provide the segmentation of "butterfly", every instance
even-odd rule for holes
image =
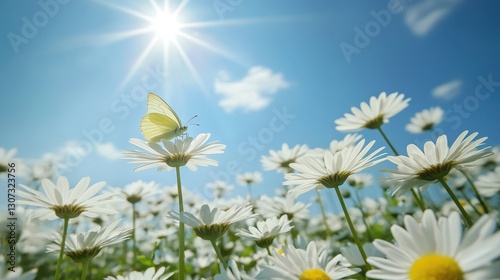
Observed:
[[[146,140],[150,142],[158,142],[162,140],[169,140],[175,137],[183,135],[187,131],[187,126],[183,126],[178,116],[172,108],[162,99],[157,95],[149,92],[147,106],[147,114],[143,117],[140,125],[141,131]]]

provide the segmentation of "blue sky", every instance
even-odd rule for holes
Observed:
[[[154,180],[167,185],[174,185],[174,173],[150,171],[132,173],[133,166],[116,157],[117,151],[134,147],[127,142],[131,138],[142,138],[138,125],[146,111],[146,92],[154,91],[173,107],[184,122],[198,114],[188,132],[193,136],[203,132],[212,133],[211,138],[227,145],[225,154],[212,157],[220,161],[219,167],[202,168],[197,172],[183,171],[185,187],[206,194],[205,183],[228,177],[234,185],[234,173],[261,170],[260,156],[268,154],[269,149],[279,149],[282,143],[306,144],[310,147],[326,147],[332,139],[340,139],[345,135],[335,130],[334,121],[355,106],[382,92],[400,92],[411,98],[410,106],[392,119],[384,128],[401,152],[410,143],[418,144],[436,138],[429,134],[415,135],[405,132],[404,127],[416,112],[434,106],[441,106],[447,113],[437,129],[453,139],[464,130],[477,131],[492,145],[500,145],[500,134],[495,121],[499,118],[500,62],[499,3],[495,1],[426,0],[422,1],[303,1],[226,0],[181,2],[170,0],[170,11],[179,10],[180,34],[174,37],[166,57],[161,40],[151,45],[155,32],[145,32],[129,37],[132,30],[147,29],[152,24],[142,17],[155,18],[154,2],[161,7],[164,1],[2,1],[0,33],[1,76],[0,129],[2,133],[0,147],[18,149],[17,157],[25,159],[37,159],[48,153],[60,155],[69,150],[84,149],[84,154],[71,158],[63,155],[63,163],[72,167],[64,173],[73,182],[84,176],[91,176],[93,182],[104,180],[113,186],[122,186],[137,179]],[[253,189],[253,194],[273,194],[273,189],[281,185],[282,175],[263,171],[264,182]],[[361,131],[365,138],[377,140],[376,147],[386,145],[376,131]],[[232,195],[245,194],[245,189],[236,187]]]

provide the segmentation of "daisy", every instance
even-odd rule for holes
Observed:
[[[263,196],[258,200],[256,202],[256,209],[259,214],[266,218],[279,217],[286,215],[290,220],[295,219],[301,220],[305,220],[309,218],[309,209],[310,204],[306,204],[300,201],[296,201],[293,195],[286,194],[286,197],[275,197],[271,198],[267,196]]]
[[[124,276],[117,276],[115,277],[109,276],[103,279],[105,280],[166,280],[174,274],[173,272],[164,275],[165,269],[165,267],[161,267],[157,270],[156,271],[154,267],[150,267],[143,272],[133,271],[129,273],[128,273]]]
[[[391,189],[393,195],[398,196],[409,189],[428,185],[443,179],[453,169],[461,170],[475,165],[477,161],[492,154],[486,151],[487,147],[481,149],[477,149],[488,137],[484,137],[476,140],[473,139],[479,134],[476,132],[466,137],[468,131],[466,130],[460,134],[453,144],[449,148],[446,134],[439,136],[436,142],[428,141],[424,144],[424,149],[420,150],[416,145],[412,144],[407,146],[407,150],[408,156],[388,156],[387,159],[397,165],[398,170],[385,170],[385,172],[392,173],[392,177],[385,179],[389,183],[397,186]]]
[[[167,217],[181,222],[193,228],[196,234],[203,239],[208,240],[215,240],[222,236],[228,229],[231,224],[257,216],[252,213],[252,205],[248,203],[243,205],[235,205],[225,211],[216,208],[210,209],[209,205],[205,204],[202,206],[198,217],[188,212],[178,213],[174,211],[169,212]]]
[[[114,188],[115,193],[119,194],[121,196],[130,203],[134,204],[145,199],[154,195],[160,193],[159,184],[153,181],[149,182],[145,182],[141,180],[139,180],[128,184],[123,188]]]
[[[206,184],[206,188],[212,191],[214,194],[216,198],[221,198],[231,190],[235,187],[234,186],[224,181],[219,180],[209,183]]]
[[[99,182],[94,184],[89,187],[90,177],[85,177],[80,180],[75,187],[70,189],[68,179],[63,176],[59,176],[56,184],[47,179],[43,179],[41,183],[44,193],[33,189],[20,183],[20,187],[24,190],[17,190],[17,193],[25,200],[19,200],[18,204],[40,207],[34,209],[31,217],[36,218],[52,220],[59,218],[75,218],[81,215],[93,218],[103,214],[117,214],[118,212],[109,208],[110,201],[113,194],[107,194],[95,195],[107,184],[104,182]]]
[[[341,140],[332,140],[329,145],[329,149],[331,152],[335,154],[345,148],[349,147],[353,147],[362,137],[362,135],[355,133],[353,134],[348,134]],[[320,148],[316,148],[311,150],[307,153],[307,156],[313,157],[322,160],[324,155],[325,151],[329,150],[327,149]]]
[[[415,114],[415,116],[410,119],[410,123],[405,126],[406,130],[412,133],[418,134],[423,132],[432,130],[435,126],[442,122],[443,118],[444,112],[440,107],[432,107],[432,108],[424,110]]]
[[[257,274],[256,279],[289,279],[312,280],[327,280],[340,279],[357,273],[361,270],[356,268],[351,269],[351,264],[346,261],[340,254],[331,259],[329,259],[327,250],[318,251],[315,241],[311,241],[305,250],[295,248],[293,245],[283,246],[283,253],[282,255],[275,251],[268,259],[274,265],[261,265],[262,270]]]
[[[462,234],[462,226],[459,214],[455,211],[447,217],[443,217],[437,220],[432,210],[425,210],[420,223],[410,216],[404,218],[405,229],[397,225],[391,226],[391,231],[394,238],[394,244],[383,240],[375,240],[374,244],[377,249],[385,254],[386,258],[374,257],[369,257],[368,261],[377,268],[367,272],[367,277],[377,279],[438,279],[442,280],[461,279],[467,280],[486,279],[498,279],[499,274],[498,264],[492,264],[500,255],[500,232],[495,232],[496,218],[491,215],[483,215],[474,225],[471,229]]]
[[[15,154],[17,153],[17,149],[14,148],[9,150],[8,151],[3,148],[0,147],[0,174],[2,173],[6,173],[9,168],[9,163],[11,163],[14,159]]]
[[[205,134],[199,134],[196,138],[188,137],[184,139],[176,139],[172,141],[161,140],[163,147],[157,143],[144,141],[134,138],[129,142],[145,151],[132,150],[134,151],[123,151],[124,159],[131,159],[130,163],[136,163],[140,165],[133,171],[140,171],[151,168],[155,168],[159,171],[167,169],[169,170],[175,167],[185,166],[193,171],[197,170],[197,166],[217,166],[217,161],[205,157],[211,154],[222,154],[226,146],[215,142],[206,143],[210,136],[209,132]]]
[[[296,145],[290,149],[287,143],[283,143],[281,149],[276,151],[274,150],[269,150],[269,156],[261,156],[261,162],[264,170],[275,170],[281,173],[288,173],[293,171],[288,164],[296,162],[300,158],[304,156],[308,151],[308,145]]]
[[[363,101],[360,105],[360,109],[353,107],[351,108],[352,114],[348,113],[344,114],[344,118],[334,120],[337,125],[336,130],[343,132],[353,132],[358,131],[364,128],[373,129],[379,129],[383,124],[388,122],[390,117],[394,116],[408,106],[410,98],[404,99],[404,94],[400,94],[395,92],[387,96],[386,92],[382,92],[378,97],[371,96],[370,101],[370,105]]]
[[[321,162],[311,157],[305,158],[298,163],[291,164],[291,167],[298,172],[285,174],[285,180],[284,185],[297,185],[288,192],[296,197],[311,190],[325,187],[330,188],[336,188],[343,184],[346,179],[351,175],[377,164],[386,158],[377,159],[385,154],[378,154],[384,147],[380,148],[368,155],[367,154],[376,141],[372,141],[364,147],[365,141],[363,138],[356,146],[346,148],[339,152],[334,154],[329,151],[325,151],[324,158]]]
[[[244,272],[241,272],[237,266],[236,262],[234,260],[230,260],[229,262],[229,266],[226,270],[224,267],[221,267],[221,273],[217,275],[215,275],[214,280],[251,280],[255,279],[255,278],[248,275]]]
[[[266,248],[270,246],[277,235],[288,232],[294,227],[290,225],[291,221],[290,219],[289,221],[287,215],[283,215],[279,220],[275,217],[270,218],[264,221],[258,221],[256,227],[252,226],[247,229],[237,229],[236,235],[254,240],[258,246],[262,248]]]
[[[74,261],[78,263],[88,260],[97,256],[104,247],[119,243],[130,238],[132,229],[124,229],[116,228],[120,221],[119,219],[104,227],[97,227],[85,233],[73,234],[68,235],[65,246],[64,253]],[[59,252],[62,238],[59,233],[54,233],[52,237],[54,240],[54,244],[49,244],[46,252]]]
[[[499,191],[500,191],[500,166],[496,167],[494,171],[479,176],[476,181],[475,184],[480,194],[487,197],[490,197],[494,195]]]
[[[237,174],[236,177],[236,181],[242,186],[247,186],[260,183],[262,182],[262,174],[259,172],[245,172],[247,173]]]
[[[348,180],[348,184],[353,187],[356,187],[361,188],[365,186],[369,186],[373,184],[373,175],[369,173],[357,173],[359,174],[354,174],[349,177]]]

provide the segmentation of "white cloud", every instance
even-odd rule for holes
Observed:
[[[229,79],[229,74],[226,72],[220,72],[218,77],[215,81],[214,87],[216,93],[222,96],[222,97],[218,104],[227,112],[232,112],[238,109],[240,109],[246,112],[259,110],[268,106],[272,100],[272,96],[282,89],[289,87],[289,83],[286,81],[281,73],[275,73],[270,69],[260,66],[255,66],[250,68],[246,76],[240,80],[231,82]]]
[[[423,36],[427,34],[455,8],[462,0],[425,0],[406,9],[405,15],[405,22],[415,35]]]
[[[456,79],[436,87],[432,90],[432,95],[437,98],[445,99],[446,100],[450,100],[454,98],[460,94],[462,89],[463,82],[460,80]]]
[[[95,147],[98,154],[110,160],[114,160],[119,159],[122,155],[120,151],[115,147],[113,143],[109,142],[105,143],[97,143]]]

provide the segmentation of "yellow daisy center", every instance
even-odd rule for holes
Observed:
[[[327,273],[320,269],[314,268],[316,269],[309,269],[304,271],[300,276],[299,280],[331,280],[331,279],[327,274]]]
[[[410,269],[409,278],[412,280],[464,280],[464,275],[460,267],[456,261],[451,257],[434,254],[430,254],[432,255],[427,255],[420,258],[414,262]]]

